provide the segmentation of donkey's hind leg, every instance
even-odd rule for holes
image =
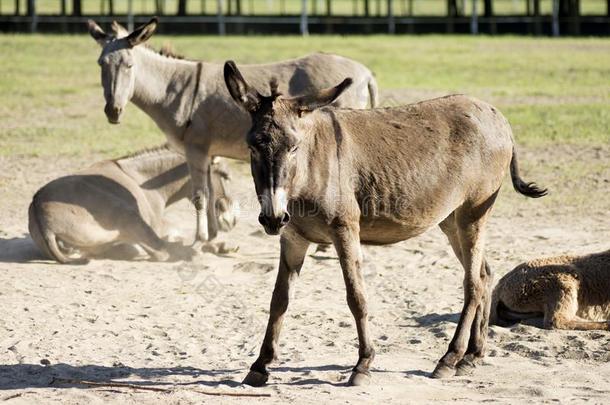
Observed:
[[[496,192],[481,204],[475,206],[465,205],[456,210],[454,214],[461,255],[461,262],[465,270],[464,287],[464,305],[456,331],[447,352],[440,360],[432,374],[432,378],[442,378],[455,375],[458,364],[464,357],[470,347],[473,352],[471,358],[480,349],[482,355],[486,337],[486,326],[481,326],[489,318],[489,297],[491,293],[491,275],[488,276],[484,260],[484,228],[492,205],[498,192]],[[447,227],[448,223],[444,223],[443,227]],[[471,335],[473,339],[471,344]]]
[[[552,296],[547,297],[548,301],[545,307],[544,327],[548,329],[583,330],[610,330],[610,322],[589,321],[581,319],[576,315],[578,310],[578,287],[573,283],[557,280]]]
[[[489,312],[491,301],[491,289],[492,275],[491,270],[487,262],[484,262],[485,272],[482,276],[489,285],[483,299],[483,304],[478,307],[473,324],[471,328],[469,341],[465,356],[457,365],[456,375],[464,375],[470,373],[480,358],[484,357],[485,345],[488,327]],[[463,258],[456,220],[455,213],[453,213],[439,224],[442,231],[447,237],[456,256],[461,264]]]
[[[456,375],[461,376],[468,375],[472,373],[485,354],[488,330],[491,300],[491,295],[493,276],[490,268],[486,261],[484,261],[483,268],[481,272],[481,277],[486,288],[484,292],[482,303],[478,306],[474,321],[472,325],[467,349],[464,358],[456,365]]]
[[[137,212],[125,212],[126,221],[121,221],[121,223],[130,224],[125,229],[121,231],[121,240],[127,243],[136,244],[142,247],[151,257],[154,261],[167,261],[170,255],[166,248],[167,248],[166,244],[156,233],[149,224],[144,221]]]

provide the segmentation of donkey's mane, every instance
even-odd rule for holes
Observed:
[[[151,147],[140,150],[123,156],[112,160],[115,160],[113,161],[130,160],[135,159],[147,156],[157,156],[167,152],[175,153],[170,148],[168,143],[164,143],[164,144]]]

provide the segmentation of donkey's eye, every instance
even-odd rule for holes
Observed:
[[[293,146],[290,150],[291,155],[292,154],[296,152],[298,149],[298,145]]]
[[[133,67],[133,64],[127,64],[126,68],[127,67],[129,69]]]

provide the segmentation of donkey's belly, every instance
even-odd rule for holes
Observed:
[[[431,227],[435,225],[434,223],[430,224],[412,224],[400,223],[390,218],[379,217],[372,219],[365,219],[360,221],[360,235],[361,243],[366,244],[392,244],[412,238],[421,234]]]

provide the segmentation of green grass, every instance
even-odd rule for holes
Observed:
[[[433,94],[458,92],[467,93],[492,102],[509,118],[521,145],[550,145],[558,142],[594,145],[607,143],[610,135],[610,39],[540,39],[517,37],[416,36],[286,37],[181,37],[153,37],[152,45],[157,47],[169,41],[180,52],[192,58],[221,62],[230,58],[242,63],[255,63],[295,57],[317,50],[339,53],[361,61],[375,72],[382,89],[403,89],[400,93]],[[111,156],[159,142],[165,139],[149,118],[132,105],[128,106],[122,125],[114,126],[108,124],[103,113],[104,102],[96,61],[100,48],[87,36],[0,35],[0,145],[0,155],[67,155],[93,153]]]

